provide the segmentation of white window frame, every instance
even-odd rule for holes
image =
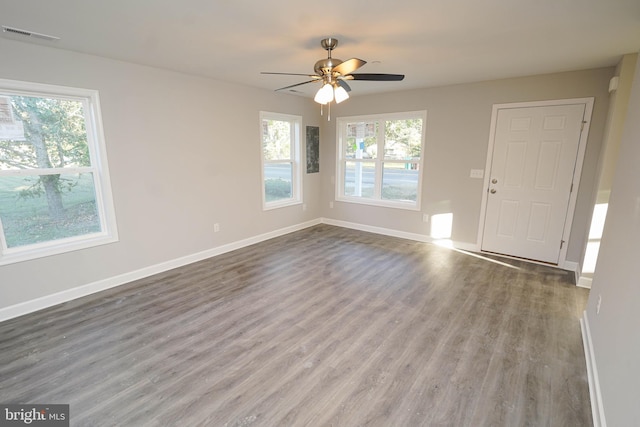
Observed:
[[[336,122],[337,131],[336,166],[335,197],[337,201],[418,211],[421,209],[421,199],[425,150],[425,140],[427,121],[427,110],[415,111],[344,117],[338,117]],[[382,173],[385,162],[394,163],[402,163],[402,161],[384,159],[384,136],[385,132],[384,125],[386,120],[405,120],[408,119],[422,119],[421,146],[421,156],[417,162],[411,162],[418,164],[418,173],[417,194],[415,202],[383,199],[381,195],[382,189]],[[345,146],[347,138],[346,132],[348,123],[378,121],[377,146],[377,155],[375,159],[345,159]],[[374,197],[370,198],[345,195],[344,190],[345,185],[344,181],[346,162],[356,162],[375,163]]]
[[[300,204],[302,203],[302,180],[301,157],[301,145],[302,117],[294,115],[261,111],[259,115],[260,135],[261,171],[261,184],[262,202],[263,210],[270,210]],[[289,122],[291,127],[291,141],[290,146],[291,154],[289,159],[265,160],[263,145],[264,146],[262,126],[264,120],[273,120]],[[291,163],[292,177],[292,198],[268,202],[266,201],[265,180],[265,165],[271,163],[282,163],[287,162]]]
[[[101,227],[99,232],[16,247],[8,249],[0,218],[0,266],[111,243],[118,241],[118,234],[110,182],[98,91],[94,90],[2,79],[0,79],[0,92],[10,95],[56,98],[82,102],[85,116],[85,124],[90,161],[90,166],[61,168],[41,169],[0,170],[0,176],[37,176],[47,174],[92,173],[96,199],[96,205]]]

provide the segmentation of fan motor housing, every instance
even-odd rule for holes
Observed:
[[[327,51],[328,57],[317,61],[314,66],[315,75],[307,75],[312,79],[307,81],[290,85],[275,90],[277,91],[288,89],[310,83],[322,82],[324,85],[329,84],[335,88],[339,86],[349,92],[350,88],[345,80],[389,81],[399,81],[404,79],[404,75],[394,74],[365,73],[355,74],[353,72],[366,64],[366,61],[356,58],[352,58],[345,61],[331,57],[332,50],[336,48],[338,44],[338,40],[334,38],[326,38],[321,41],[321,46]],[[296,73],[268,72],[262,72],[262,74],[267,74],[290,75],[300,76],[302,74]]]
[[[319,75],[330,75],[332,69],[343,62],[342,60],[335,58],[325,58],[327,59],[322,59],[316,62],[314,66],[314,71]]]

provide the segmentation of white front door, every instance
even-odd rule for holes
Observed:
[[[495,128],[483,233],[481,248],[484,251],[530,259],[554,264],[558,263],[576,163],[585,113],[585,103],[566,105],[537,106],[518,108],[503,108],[498,110]]]

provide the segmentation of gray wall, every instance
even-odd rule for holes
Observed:
[[[120,239],[118,243],[0,267],[0,308],[120,275],[257,235],[323,217],[428,235],[428,227],[418,212],[341,203],[329,210],[328,203],[335,196],[331,178],[335,172],[335,118],[340,116],[427,109],[428,113],[423,212],[431,215],[446,212],[454,213],[453,241],[476,244],[482,193],[482,181],[470,179],[468,170],[485,168],[492,104],[501,103],[595,96],[595,104],[568,258],[577,262],[583,249],[593,201],[594,176],[608,102],[607,86],[614,68],[608,68],[434,88],[381,95],[357,96],[357,85],[367,82],[354,82],[354,97],[333,109],[331,122],[320,116],[318,105],[307,99],[42,46],[0,39],[0,78],[82,87],[99,90]],[[308,209],[297,206],[263,212],[261,208],[260,157],[258,114],[260,110],[303,115],[303,125],[321,126],[320,174],[304,175],[304,198]],[[213,234],[214,222],[221,224],[221,232]]]
[[[607,426],[640,426],[640,413],[638,383],[640,376],[640,341],[638,331],[640,323],[640,287],[638,279],[640,275],[640,187],[640,119],[640,61],[636,66],[634,79],[615,173],[609,201],[609,207],[586,313],[591,334]],[[600,314],[595,314],[599,296],[602,300]]]
[[[617,66],[614,74],[618,77],[618,89],[611,93],[606,126],[600,158],[598,188],[596,203],[607,203],[609,196],[616,167],[616,163],[619,155],[619,148],[627,112],[632,83],[635,71],[635,67],[638,57],[637,53],[623,55],[622,59]]]
[[[120,239],[117,243],[0,267],[0,308],[140,269],[320,217],[318,194],[322,174],[304,175],[304,198],[309,208],[304,212],[301,205],[262,212],[261,200],[259,110],[303,115],[303,125],[320,126],[321,119],[309,99],[250,88],[36,45],[0,39],[0,78],[99,89],[115,207]],[[220,223],[221,232],[213,234],[214,222]]]
[[[422,213],[430,215],[453,212],[452,240],[475,245],[477,241],[483,186],[483,180],[469,178],[470,169],[485,169],[493,104],[572,98],[595,97],[594,108],[567,256],[568,261],[580,262],[585,242],[593,204],[595,176],[608,106],[608,85],[615,68],[597,69],[483,82],[367,96],[355,96],[331,110],[334,117],[403,111],[428,110],[427,122],[424,179],[422,193],[422,212],[410,211],[337,202],[331,210],[328,203],[334,199],[334,186],[330,179],[323,181],[323,216],[337,220],[360,223],[412,233],[429,235],[429,224],[422,221]],[[336,130],[334,120],[325,125],[322,161],[329,178],[335,175]],[[353,92],[357,95],[357,86],[358,82],[353,82]]]
[[[628,103],[638,55],[637,53],[625,54],[614,71],[619,83],[617,90],[611,92],[607,112],[607,116],[597,170],[597,190],[594,201],[596,205],[608,203],[613,178],[619,153],[619,148],[624,124],[627,114]],[[593,266],[583,262],[580,278],[582,283],[589,286],[593,276]],[[588,256],[592,259],[597,256],[597,248],[593,246],[587,251],[586,247],[582,257]],[[598,238],[591,235],[591,240],[594,244]],[[589,223],[591,228],[593,217]]]

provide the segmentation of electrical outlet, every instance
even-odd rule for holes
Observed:
[[[429,221],[429,215],[425,213],[424,215],[423,213],[422,219],[424,223],[425,221],[425,223]]]
[[[303,204],[302,206],[302,210],[305,211],[307,210],[307,204]]]
[[[332,209],[333,209],[334,205],[334,203],[335,202],[331,201],[329,203],[329,208]]]
[[[220,225],[219,223],[215,223],[214,226],[214,232],[219,232],[220,230]]]
[[[600,312],[602,302],[602,298],[601,295],[598,295],[598,299],[596,307],[596,314],[599,314]]]

